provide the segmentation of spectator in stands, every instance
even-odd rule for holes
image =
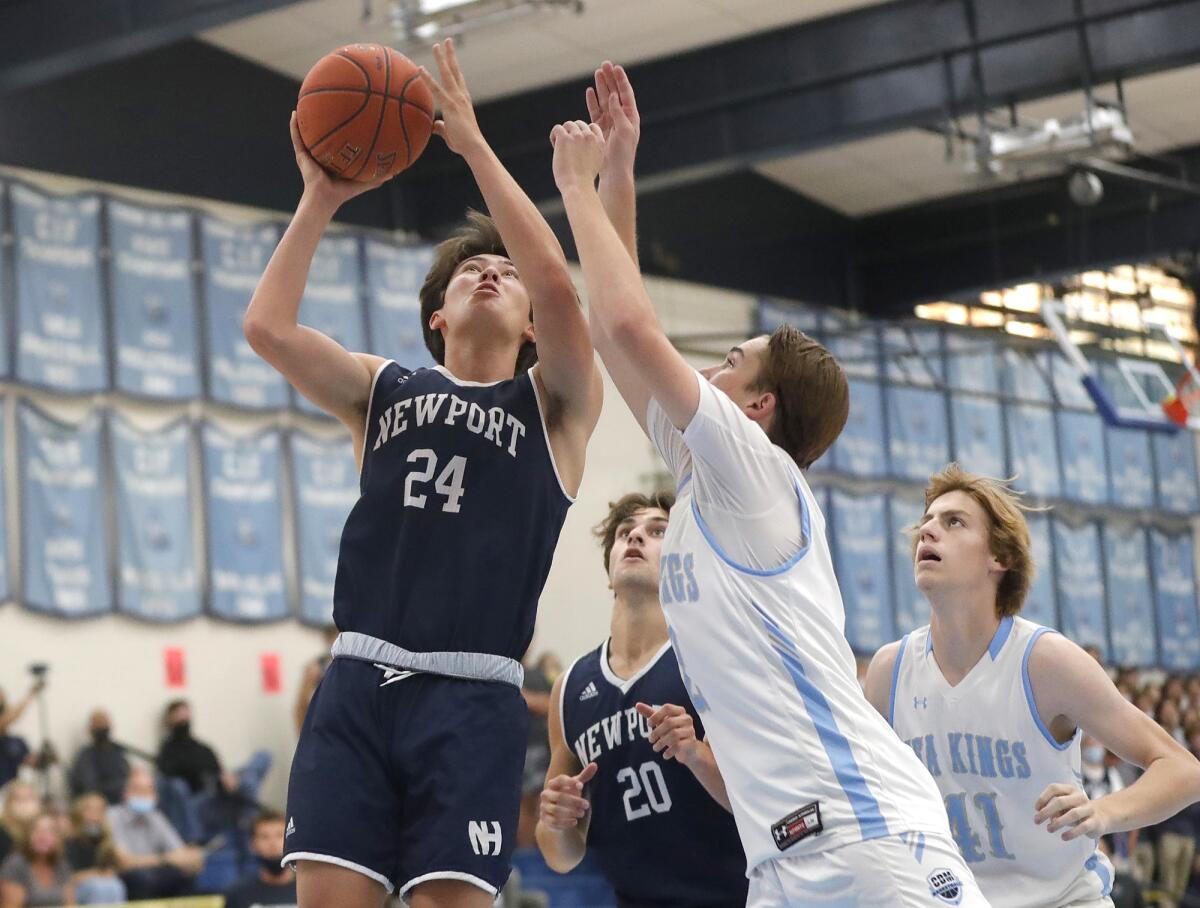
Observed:
[[[203,863],[203,851],[193,846],[185,846],[179,835],[156,806],[157,796],[153,775],[144,766],[133,766],[130,770],[123,804],[109,808],[107,817],[116,851],[118,866],[130,899],[168,898],[186,894]]]
[[[1163,698],[1166,700],[1172,700],[1178,705],[1181,711],[1185,706],[1187,702],[1187,697],[1183,677],[1172,675],[1167,678],[1163,687]]]
[[[551,684],[562,674],[564,667],[561,659],[553,651],[545,651],[539,658],[536,664],[538,668]]]
[[[111,806],[122,801],[129,768],[128,761],[122,748],[113,742],[111,735],[112,722],[109,714],[101,709],[96,709],[89,718],[89,730],[90,742],[79,750],[70,768],[69,779],[71,793],[75,798],[89,792],[100,792]]]
[[[281,867],[285,835],[285,821],[282,815],[273,811],[264,811],[257,816],[253,824],[250,848],[259,865],[255,874],[232,888],[225,896],[225,908],[252,908],[256,906],[297,906],[295,874],[290,868]]]
[[[33,908],[74,904],[70,867],[66,861],[56,817],[46,812],[34,817],[20,846],[8,856],[0,867],[0,908]]]
[[[74,874],[75,897],[78,904],[96,904],[109,905],[123,903],[126,898],[125,886],[118,875],[116,848],[106,821],[107,802],[104,796],[95,791],[76,798],[71,811],[71,832],[65,843],[66,858]]]
[[[45,684],[44,679],[39,677],[32,685],[24,697],[10,706],[4,691],[0,688],[0,788],[14,779],[23,765],[34,765],[34,759],[27,744],[23,738],[9,734],[10,728],[19,721],[36,695],[42,690]]]
[[[323,630],[325,648],[320,655],[305,665],[296,701],[293,707],[293,720],[298,734],[302,726],[309,703],[331,660],[330,649],[338,635],[338,629],[330,623]]]
[[[1181,726],[1181,717],[1179,707],[1175,701],[1164,697],[1158,704],[1155,717],[1161,727],[1169,734],[1182,744],[1187,744]]]
[[[1153,827],[1150,833],[1156,839],[1155,854],[1155,887],[1159,892],[1158,908],[1177,908],[1187,888],[1196,851],[1197,824],[1200,819],[1200,805],[1194,804]]]
[[[1134,701],[1134,705],[1149,717],[1154,718],[1156,714],[1157,699],[1148,684],[1140,690],[1135,697]]]
[[[1187,696],[1189,706],[1195,708],[1200,708],[1200,675],[1190,675],[1185,682],[1185,692]]]
[[[0,811],[0,861],[4,860],[24,838],[30,822],[41,810],[40,800],[34,787],[26,782],[15,780],[2,789],[4,793],[3,807]]]
[[[160,748],[156,762],[159,772],[167,776],[183,779],[193,794],[204,792],[212,793],[222,788],[228,792],[237,789],[237,778],[231,773],[224,773],[214,750],[206,744],[193,737],[191,733],[191,714],[189,702],[181,699],[172,701],[167,706],[163,716],[167,734]]]

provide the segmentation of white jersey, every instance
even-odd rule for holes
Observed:
[[[651,401],[646,422],[652,439],[680,486],[661,554],[661,599],[685,684],[700,715],[720,768],[751,871],[768,859],[812,854],[856,842],[920,831],[950,835],[937,787],[921,763],[866,700],[856,679],[854,657],[844,635],[844,610],[826,538],[825,521],[801,471],[731,400],[699,375],[700,408],[683,434],[673,427],[657,403]],[[748,524],[768,527],[754,522],[773,509],[771,502],[781,502],[797,529],[798,544],[772,567],[756,568],[737,562],[716,539]],[[738,499],[759,510],[734,511]]]
[[[1081,787],[1079,731],[1064,745],[1054,740],[1037,712],[1028,675],[1028,659],[1037,638],[1050,630],[1022,618],[1004,618],[984,656],[955,687],[948,685],[934,657],[928,624],[903,638],[896,659],[889,710],[891,725],[922,759],[942,792],[954,837],[983,892],[995,908],[1049,908],[1105,898],[1111,886],[1112,868],[1090,837],[1081,837],[1067,842],[1034,823],[1035,805],[1044,788],[1055,782]]]

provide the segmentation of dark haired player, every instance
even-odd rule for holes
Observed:
[[[539,213],[496,158],[481,134],[451,42],[433,47],[441,83],[424,74],[443,113],[433,130],[468,163],[496,225],[481,216],[441,246],[421,293],[427,342],[439,366],[414,372],[380,356],[348,352],[328,337],[296,322],[299,304],[317,243],[340,203],[372,187],[330,179],[303,149],[293,121],[293,141],[304,184],[303,197],[255,292],[243,325],[248,342],[300,392],[348,426],[361,470],[361,494],[344,527],[335,586],[334,619],[341,633],[305,719],[290,778],[285,861],[296,866],[301,908],[377,908],[394,888],[415,907],[489,905],[508,877],[517,821],[527,724],[519,660],[532,638],[536,606],[567,508],[581,481],[587,441],[598,418],[602,391],[584,318],[560,246]]]
[[[541,798],[537,840],[549,866],[563,873],[574,868],[588,849],[596,856],[622,908],[668,904],[680,908],[730,908],[746,903],[745,858],[712,750],[704,740],[704,728],[684,686],[659,600],[660,552],[674,495],[629,493],[614,504],[597,530],[614,599],[609,640],[576,660],[555,683],[551,694],[550,733],[551,761]]]

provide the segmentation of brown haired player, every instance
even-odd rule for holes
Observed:
[[[536,840],[549,866],[560,872],[570,872],[590,849],[615,891],[620,908],[655,905],[725,908],[745,904],[745,861],[720,774],[695,705],[690,701],[669,637],[659,598],[660,552],[674,495],[662,492],[648,496],[632,492],[616,502],[595,532],[601,541],[605,568],[614,597],[609,640],[574,661],[552,687],[549,729],[551,760],[541,798]]]
[[[717,759],[749,866],[750,906],[804,905],[985,904],[954,845],[936,787],[922,765],[863,698],[844,631],[845,615],[819,508],[802,472],[834,442],[847,418],[848,387],[840,366],[819,343],[789,327],[735,346],[722,363],[697,373],[669,343],[646,293],[634,259],[632,165],[638,123],[632,92],[620,70],[607,64],[599,73],[592,122],[555,126],[553,167],[587,282],[595,345],[623,397],[674,475],[679,487],[662,553],[661,600],[681,669]],[[927,842],[919,854],[909,842],[917,834]]]
[[[931,477],[925,493],[925,514],[912,530],[915,582],[931,604],[931,623],[878,650],[867,673],[866,696],[925,763],[941,791],[956,842],[992,905],[1007,908],[1052,908],[1111,905],[1112,867],[1096,847],[1100,835],[1154,824],[1200,798],[1200,764],[1153,721],[1125,701],[1094,658],[1062,636],[1018,616],[1034,574],[1029,531],[1019,499],[1003,483],[966,472],[955,463]],[[1127,761],[1147,769],[1132,786],[1090,802],[1080,780],[1080,737],[1085,731]]]
[[[441,84],[424,73],[443,114],[433,129],[469,166],[495,223],[479,216],[442,245],[421,295],[427,341],[439,365],[412,371],[380,356],[346,351],[330,338],[297,322],[300,300],[317,243],[339,205],[370,186],[331,179],[302,148],[293,118],[293,143],[305,186],[302,199],[254,294],[243,325],[248,342],[302,394],[347,425],[361,469],[361,494],[343,529],[335,589],[333,658],[308,708],[290,775],[285,861],[296,865],[301,908],[377,908],[394,887],[414,906],[488,906],[508,877],[517,820],[528,716],[520,692],[520,659],[532,638],[536,609],[563,520],[582,477],[587,442],[598,417],[602,391],[586,323],[560,247],[546,223],[482,138],[451,42],[434,46]]]

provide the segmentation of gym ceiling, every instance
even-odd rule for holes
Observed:
[[[628,66],[644,120],[639,165],[639,226],[643,268],[650,273],[884,315],[909,314],[913,303],[1114,262],[1168,259],[1193,279],[1200,234],[1200,185],[1200,0],[598,0],[584,0],[582,13],[549,11],[469,32],[460,52],[484,131],[501,158],[569,241],[555,199],[547,135],[555,120],[586,117],[582,96],[594,66],[607,57]],[[299,192],[285,125],[302,75],[319,56],[341,44],[367,40],[391,43],[432,67],[431,57],[401,45],[379,0],[0,0],[0,164],[286,211]],[[1088,86],[1100,102],[1123,102],[1134,145],[1109,157],[1153,176],[1138,181],[1103,173],[1104,197],[1089,207],[1071,201],[1066,166],[982,177],[969,169],[982,115],[995,127],[1080,116]],[[464,166],[435,139],[421,161],[384,191],[350,202],[342,221],[433,238],[444,235],[479,198]]]

